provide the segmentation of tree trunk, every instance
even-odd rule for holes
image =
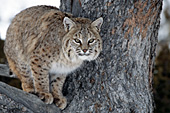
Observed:
[[[62,112],[67,113],[76,113],[78,112],[83,113],[87,113],[91,112],[96,113],[127,113],[131,112],[140,113],[144,113],[153,112],[154,104],[152,92],[152,81],[153,77],[152,73],[155,56],[155,51],[157,43],[157,39],[160,22],[160,14],[162,7],[162,0],[118,0],[61,0],[61,4],[60,9],[66,12],[71,12],[75,16],[91,18],[89,19],[93,20],[99,17],[103,17],[104,21],[103,25],[101,29],[101,36],[103,40],[103,50],[99,57],[96,61],[90,62],[85,62],[82,68],[81,68],[75,73],[69,76],[65,85],[64,92],[68,99],[69,103],[68,107]]]
[[[47,105],[44,103],[37,97],[12,87],[0,82],[0,112],[21,113],[21,112],[32,113],[105,113],[152,113],[154,108],[152,90],[152,72],[155,56],[155,48],[156,50],[158,32],[160,21],[160,15],[162,4],[162,0],[91,0],[61,0],[61,11],[70,12],[75,16],[86,17],[92,20],[102,16],[105,19],[101,31],[101,36],[103,40],[103,50],[98,59],[91,62],[84,62],[84,65],[78,70],[75,73],[71,74],[67,77],[63,92],[68,100],[68,105],[65,110],[61,111],[54,105]],[[2,72],[9,76],[8,71],[9,71],[4,64],[2,68],[7,70]]]

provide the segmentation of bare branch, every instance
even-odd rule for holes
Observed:
[[[48,105],[43,102],[36,96],[32,94],[30,94],[16,88],[10,86],[4,83],[0,82],[0,112],[17,112],[34,113],[61,113],[61,112],[53,103],[52,105]]]

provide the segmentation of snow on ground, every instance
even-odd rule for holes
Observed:
[[[9,25],[13,17],[22,10],[29,7],[37,5],[49,5],[59,7],[60,3],[60,0],[0,0],[0,35],[1,39],[5,39],[6,32]]]

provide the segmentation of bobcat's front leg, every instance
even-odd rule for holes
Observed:
[[[30,64],[31,64],[31,68],[34,80],[35,93],[39,96],[40,99],[44,100],[46,104],[51,104],[53,101],[53,97],[51,93],[50,94],[49,81],[49,69],[48,65],[44,64],[40,59],[41,58],[35,57],[33,59],[32,57]]]
[[[66,75],[62,75],[58,77],[51,77],[51,82],[50,82],[52,94],[54,98],[54,102],[60,109],[64,109],[66,107],[67,103],[67,99],[63,96],[62,91],[63,85],[65,81],[66,77]]]

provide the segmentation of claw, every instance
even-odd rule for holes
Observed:
[[[47,104],[52,104],[52,103],[54,99],[51,93],[39,92],[41,93],[38,93],[39,98]]]

